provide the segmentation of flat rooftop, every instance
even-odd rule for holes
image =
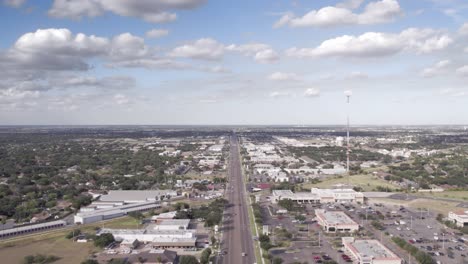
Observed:
[[[348,215],[341,211],[334,211],[316,210],[316,215],[321,218],[329,224],[340,225],[344,225],[357,224],[354,220],[349,217]]]
[[[350,243],[350,250],[352,250],[358,254],[362,257],[371,257],[375,259],[391,259],[398,258],[395,254],[388,249],[378,241],[376,240],[354,240],[356,241]]]
[[[175,192],[171,190],[111,190],[108,194],[100,196],[100,201],[110,202],[113,201],[121,201],[154,200],[154,199],[159,200],[160,196],[164,195]]]
[[[190,219],[166,219],[162,220],[158,223],[155,225],[173,226],[171,225],[178,226],[188,226],[190,223]]]

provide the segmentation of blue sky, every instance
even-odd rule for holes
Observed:
[[[112,0],[56,0],[50,1],[0,0],[0,18],[4,28],[0,42],[0,120],[2,124],[295,124],[302,125],[343,124],[346,120],[345,91],[352,90],[351,121],[355,124],[468,124],[468,58],[468,4],[461,0],[405,0],[279,1],[142,0],[138,1]]]

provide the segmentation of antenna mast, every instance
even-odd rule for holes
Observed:
[[[347,90],[349,91],[345,91],[345,94],[347,98],[347,159],[346,170],[348,178],[348,188],[350,185],[350,174],[349,170],[350,156],[350,148],[349,129],[350,125],[349,110],[350,106],[349,108],[350,103],[351,91]]]

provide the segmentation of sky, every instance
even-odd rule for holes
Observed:
[[[352,125],[383,125],[468,124],[468,2],[461,0],[351,0],[329,1],[295,0],[147,0],[132,1],[119,0],[0,0],[0,21],[3,27],[0,43],[0,125],[94,125],[143,124],[168,125],[345,125],[348,112]],[[346,103],[346,93],[352,94],[350,104]]]

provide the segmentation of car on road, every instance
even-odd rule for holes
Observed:
[[[242,252],[242,257],[244,257],[248,255],[244,252]]]

